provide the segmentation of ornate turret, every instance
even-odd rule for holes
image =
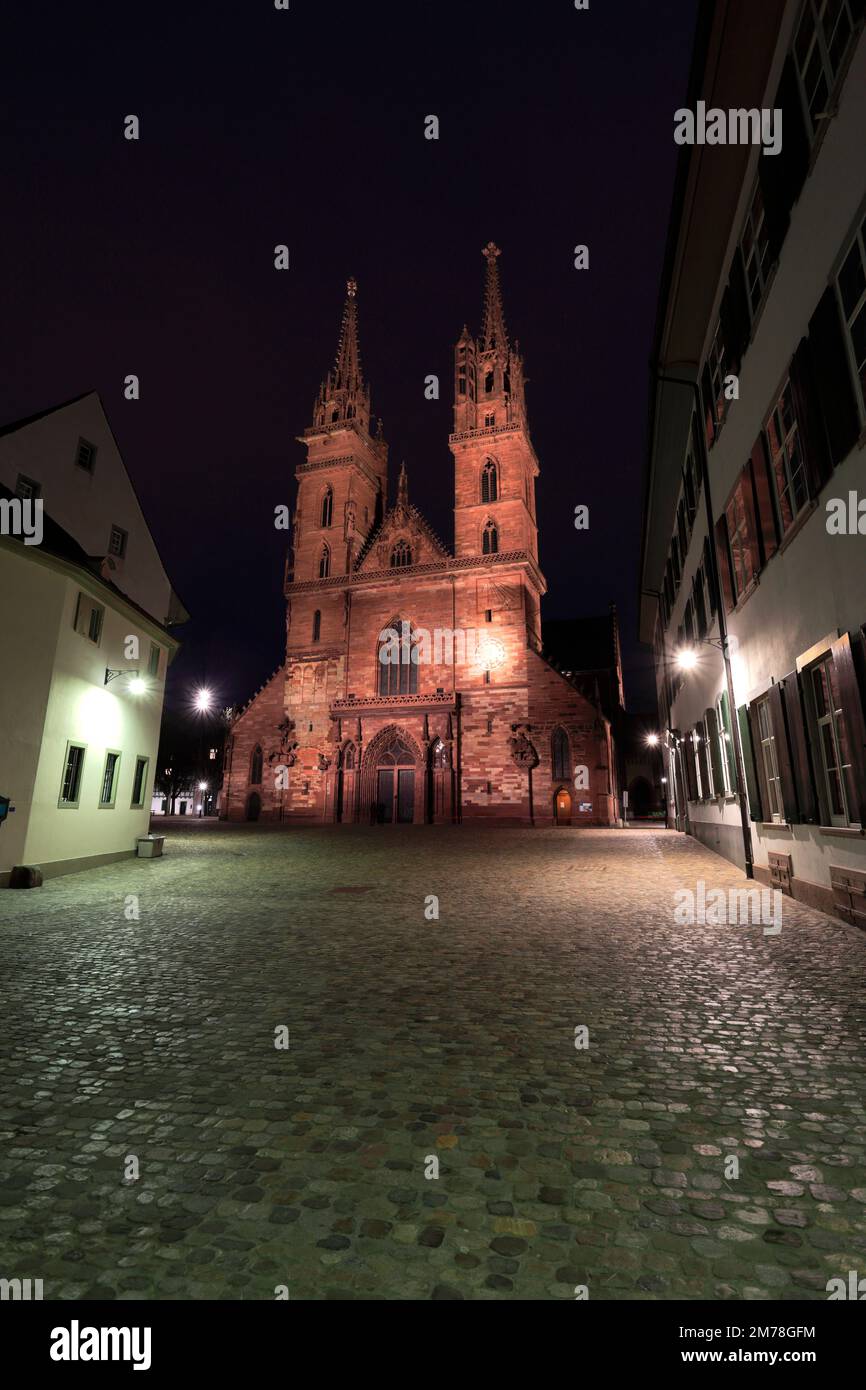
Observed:
[[[370,418],[370,391],[363,381],[358,334],[357,303],[357,282],[351,277],[347,282],[347,290],[334,369],[327,375],[320,388],[314,407],[314,428],[352,420],[357,420],[365,430],[369,430]]]
[[[523,365],[516,341],[513,348],[509,343],[504,313],[498,267],[499,249],[492,241],[483,250],[486,266],[482,331],[476,343],[465,325],[455,348],[455,432],[525,424]]]

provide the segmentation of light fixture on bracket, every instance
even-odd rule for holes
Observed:
[[[129,688],[132,693],[137,694],[143,693],[145,686],[137,669],[118,669],[106,668],[104,680],[105,687],[114,679],[120,677],[125,676],[130,678]]]

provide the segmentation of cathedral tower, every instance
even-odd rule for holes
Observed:
[[[387,447],[381,433],[381,421],[375,437],[371,432],[370,391],[363,379],[359,348],[356,281],[349,279],[335,364],[322,383],[314,405],[313,422],[299,439],[307,447],[307,459],[295,470],[299,486],[295,518],[292,568],[295,583],[349,574],[357,553],[383,514],[387,482]]]
[[[525,408],[523,365],[516,340],[511,346],[506,328],[497,263],[500,251],[491,241],[484,249],[486,272],[482,330],[477,342],[465,326],[455,348],[454,430],[449,442],[455,459],[455,553],[457,557],[516,551],[526,552],[538,564],[534,482],[540,468],[530,441]]]

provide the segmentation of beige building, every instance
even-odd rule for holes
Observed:
[[[660,708],[665,725],[668,786],[678,825],[744,867],[752,859],[756,879],[866,926],[866,466],[866,47],[863,0],[719,0],[705,7],[699,26],[687,108],[772,110],[782,115],[782,149],[776,155],[750,143],[682,147],[657,325],[641,573],[641,637],[655,645]],[[729,635],[732,701],[722,655],[720,618]],[[677,653],[692,652],[692,669],[680,670]],[[746,812],[741,820],[738,786],[745,792]]]
[[[147,832],[167,666],[179,644],[168,628],[187,616],[172,592],[97,394],[93,393],[0,430],[0,646],[3,654],[0,687],[0,795],[10,799],[10,812],[0,828],[0,885],[7,884],[14,865],[39,865],[45,875],[72,871],[133,854],[137,837]],[[24,514],[17,503],[42,503],[41,536],[32,528],[29,544],[18,523]]]

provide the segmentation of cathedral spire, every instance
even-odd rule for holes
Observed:
[[[483,321],[480,345],[482,351],[498,350],[508,352],[508,339],[503,310],[497,263],[501,251],[491,240],[482,251],[487,261]]]
[[[346,292],[335,364],[322,384],[314,408],[314,427],[340,424],[345,421],[356,421],[363,429],[368,430],[370,421],[370,392],[363,379],[360,356],[357,307],[357,282],[353,277],[347,281]]]
[[[361,369],[357,314],[357,282],[353,277],[347,281],[346,294],[333,379],[335,388],[353,391],[359,389],[363,382]]]
[[[398,487],[397,506],[405,510],[408,508],[408,480],[405,466],[405,462],[402,462],[398,480]]]

